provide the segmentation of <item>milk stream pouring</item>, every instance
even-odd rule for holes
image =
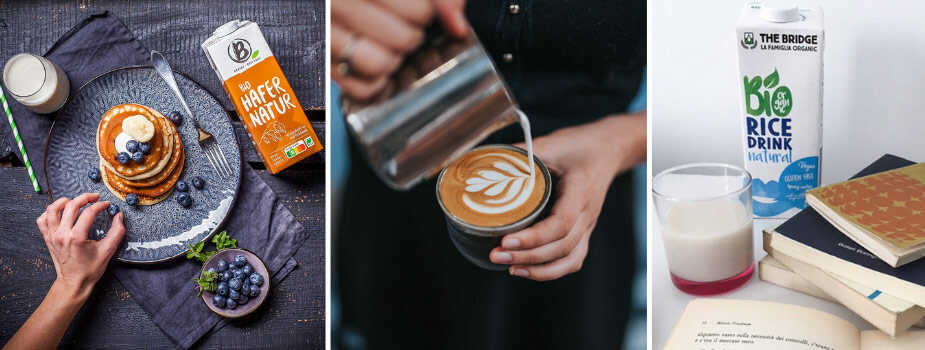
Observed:
[[[821,8],[799,8],[795,5],[778,6],[772,1],[746,3],[737,26],[737,40],[739,67],[737,85],[740,90],[740,115],[738,119],[742,126],[745,167],[753,176],[752,189],[753,210],[756,218],[787,218],[806,207],[805,191],[819,186],[822,143],[823,50],[824,46],[823,15]]]
[[[322,146],[268,44],[256,23],[244,20],[234,20],[219,27],[201,46],[214,70],[220,79],[239,116],[269,171],[274,174],[321,150]]]

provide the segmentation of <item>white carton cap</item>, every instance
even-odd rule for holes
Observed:
[[[224,36],[229,34],[233,32],[243,25],[242,21],[236,20],[232,20],[220,26],[213,31],[212,36]]]
[[[777,1],[771,0],[769,1],[763,1],[760,16],[763,19],[770,22],[781,23],[800,21],[801,17],[798,6],[790,0]]]

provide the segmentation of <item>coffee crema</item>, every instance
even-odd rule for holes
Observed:
[[[546,188],[546,180],[538,163],[534,164],[534,172],[535,176],[531,176],[527,155],[514,150],[500,147],[488,147],[471,151],[449,166],[445,171],[438,186],[440,198],[446,211],[463,222],[476,226],[493,227],[512,224],[530,215],[542,203]]]

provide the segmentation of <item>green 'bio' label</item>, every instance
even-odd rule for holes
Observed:
[[[793,100],[791,90],[786,86],[782,85],[778,86],[780,79],[778,71],[775,68],[774,72],[763,79],[761,76],[755,76],[750,79],[746,76],[743,76],[743,80],[745,95],[746,111],[749,115],[758,116],[762,114],[769,116],[785,117],[789,115],[793,105]]]

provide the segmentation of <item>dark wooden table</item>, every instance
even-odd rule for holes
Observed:
[[[325,13],[323,0],[297,1],[130,1],[20,1],[0,0],[0,63],[19,52],[43,53],[65,32],[89,14],[107,10],[119,17],[146,47],[163,52],[176,69],[187,74],[211,91],[229,111],[233,109],[199,46],[214,28],[232,19],[251,19],[259,24],[319,136],[324,139],[324,63]],[[275,290],[256,318],[232,324],[201,340],[196,348],[323,348],[325,340],[325,190],[324,151],[275,176],[266,172],[240,122],[233,120],[244,160],[253,166],[311,234],[295,257],[299,265]],[[33,220],[50,204],[47,195],[34,193],[9,137],[9,127],[3,117],[0,127],[0,296],[0,344],[5,343],[38,305],[55,277],[54,267]],[[175,346],[159,329],[115,278],[107,273],[64,337],[63,345],[71,347],[124,349],[137,348],[170,348]]]

